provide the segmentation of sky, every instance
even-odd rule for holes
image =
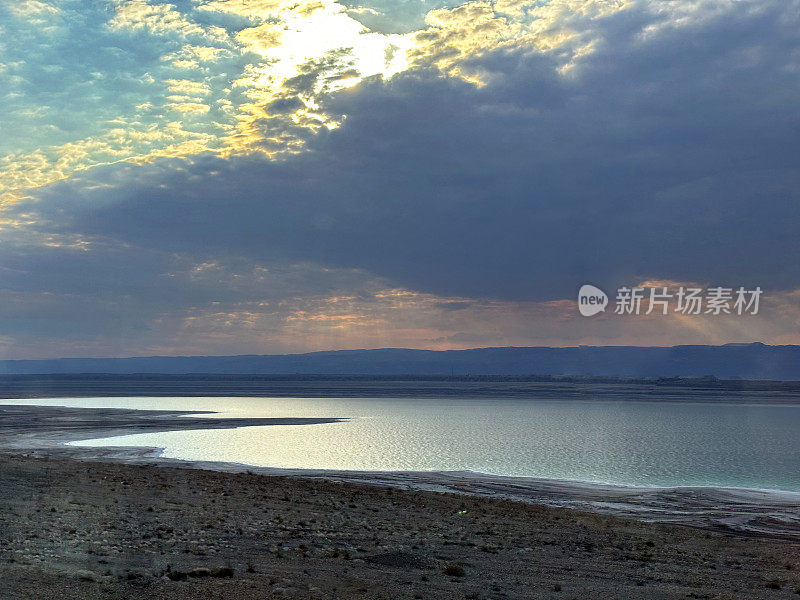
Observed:
[[[365,0],[149,0],[0,0],[0,359],[106,356],[259,354],[384,347],[455,349],[491,346],[658,345],[762,342],[781,345],[800,341],[800,0]],[[621,286],[763,289],[758,315],[614,314],[614,295]],[[577,290],[589,282],[610,295],[609,309],[588,319],[577,311]]]

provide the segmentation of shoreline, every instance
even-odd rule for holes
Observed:
[[[118,453],[120,458],[124,459],[129,451],[141,451],[156,460],[166,464],[219,465],[208,469],[229,472],[262,471],[266,474],[279,476],[283,475],[317,477],[345,477],[352,475],[361,478],[373,478],[380,480],[386,477],[398,476],[447,477],[455,476],[483,480],[494,480],[524,483],[618,491],[623,492],[708,491],[721,491],[733,494],[787,497],[796,500],[800,506],[800,490],[792,490],[780,488],[763,488],[739,486],[711,485],[643,485],[587,480],[543,477],[519,475],[507,475],[469,470],[431,470],[427,471],[397,470],[315,469],[308,468],[261,465],[232,461],[209,461],[163,456],[164,447],[154,446],[82,446],[79,441],[100,441],[107,438],[99,437],[72,441],[62,444],[68,449],[88,451],[87,459],[92,460],[91,453],[99,450],[110,451],[104,456],[112,456]],[[128,431],[122,435],[140,433]]]
[[[193,600],[197,598],[249,600],[383,600],[387,598],[439,600],[571,600],[575,599],[676,600],[699,598],[734,600],[767,600],[796,597],[800,590],[800,538],[797,534],[797,506],[765,504],[763,496],[730,491],[724,498],[694,488],[647,490],[548,480],[511,479],[460,472],[408,473],[340,472],[260,468],[231,463],[194,462],[163,458],[158,448],[64,446],[64,440],[81,438],[127,419],[127,429],[164,427],[170,419],[188,427],[216,426],[212,418],[188,418],[169,411],[136,411],[23,406],[16,411],[18,421],[28,412],[28,428],[9,435],[8,407],[0,407],[0,572],[4,600],[87,598],[95,600]]]
[[[800,381],[723,380],[702,378],[684,378],[637,379],[605,377],[497,376],[440,376],[315,375],[150,374],[77,374],[23,375],[0,374],[0,397],[11,399],[39,399],[63,397],[262,397],[433,398],[452,397],[475,398],[512,398],[571,399],[626,401],[653,401],[690,402],[700,398],[707,402],[746,401],[761,404],[800,404]]]
[[[227,473],[252,473],[268,476],[290,477],[421,491],[447,492],[470,496],[517,501],[535,505],[579,510],[655,523],[680,525],[741,536],[754,536],[800,540],[800,492],[716,486],[677,486],[643,487],[567,480],[482,474],[469,471],[355,471],[262,467],[240,463],[184,460],[164,457],[162,448],[117,446],[78,446],[75,442],[148,432],[253,426],[329,423],[344,420],[335,418],[241,418],[209,417],[202,411],[162,411],[123,409],[92,409],[9,404],[0,406],[0,452],[28,456],[208,470]]]
[[[0,571],[4,600],[60,600],[64,598],[182,600],[201,598],[336,600],[410,599],[545,600],[585,598],[639,600],[683,600],[690,598],[753,600],[794,597],[800,588],[800,542],[752,535],[746,538],[672,524],[662,524],[502,499],[436,491],[421,491],[303,477],[224,472],[159,464],[130,464],[49,457],[36,458],[0,452]]]

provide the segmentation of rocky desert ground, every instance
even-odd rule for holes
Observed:
[[[797,598],[800,593],[800,545],[790,540],[730,536],[700,529],[650,523],[497,499],[321,480],[148,465],[137,465],[30,457],[0,453],[0,599],[257,599],[280,598],[380,599],[668,599]]]

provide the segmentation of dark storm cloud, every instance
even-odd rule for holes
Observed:
[[[780,288],[800,286],[800,112],[800,30],[799,3],[774,1],[705,13],[687,23],[672,23],[646,3],[596,21],[585,37],[595,40],[594,49],[561,75],[562,58],[525,49],[496,51],[473,60],[469,66],[488,74],[484,88],[422,70],[398,76],[388,82],[373,81],[330,97],[326,108],[349,115],[341,128],[312,138],[307,152],[274,162],[255,157],[223,159],[205,155],[190,161],[166,160],[149,166],[97,169],[78,180],[51,186],[19,209],[38,214],[57,233],[100,235],[154,251],[199,256],[238,256],[254,261],[309,261],[329,266],[361,269],[408,288],[450,296],[545,300],[569,297],[586,280],[609,287],[646,277]]]

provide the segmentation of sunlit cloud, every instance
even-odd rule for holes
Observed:
[[[186,149],[188,155],[209,150],[228,153],[259,151],[270,155],[298,150],[305,135],[338,126],[343,115],[329,115],[320,104],[322,96],[357,84],[362,78],[378,75],[388,77],[407,68],[406,53],[411,38],[370,32],[335,2],[281,3],[212,2],[180,9],[172,4],[133,0],[113,3],[113,12],[97,42],[110,57],[127,52],[127,59],[138,62],[133,45],[145,44],[147,62],[136,64],[142,75],[124,74],[133,86],[129,102],[122,102],[119,115],[106,117],[106,123],[70,119],[69,128],[79,136],[56,144],[54,130],[41,130],[36,148],[10,148],[0,165],[0,203],[8,204],[27,196],[27,190],[68,178],[73,172],[117,160],[147,160],[160,156],[174,156],[178,147]],[[60,9],[42,2],[9,3],[18,22],[11,24],[19,38],[42,44],[69,43],[69,39],[89,34],[73,30],[82,19],[68,19],[92,8],[67,2],[61,30],[41,32],[41,19],[59,15]],[[16,74],[7,74],[12,89],[5,95],[23,102],[26,95],[13,92],[14,87],[25,87],[33,69],[52,67],[35,63],[35,55],[14,64]],[[120,83],[111,58],[105,71],[87,72],[84,77],[94,80],[92,93],[115,93]],[[134,130],[156,128],[164,131],[161,149],[155,141],[141,146],[119,138],[118,124]],[[6,115],[20,130],[26,121],[42,121],[52,109],[25,102]],[[179,125],[182,130],[194,133],[194,143],[176,146],[169,113],[182,113],[193,120]],[[225,27],[207,22],[221,16],[239,17],[238,25]],[[104,17],[102,12],[90,15],[100,23]],[[79,161],[73,152],[79,147],[83,153]],[[131,34],[148,37],[129,40]]]
[[[237,32],[236,38],[245,52],[259,57],[232,85],[240,90],[246,101],[239,106],[236,134],[229,138],[231,151],[259,150],[271,155],[285,151],[294,151],[302,145],[303,130],[310,133],[339,126],[343,115],[329,114],[321,105],[323,96],[357,84],[365,77],[379,76],[388,78],[408,68],[407,53],[412,43],[410,36],[372,33],[347,13],[343,6],[335,2],[317,0],[309,2],[208,3],[199,8],[206,10],[219,10],[250,18],[254,24]]]
[[[209,38],[216,38],[222,41],[227,40],[227,35],[224,29],[217,27],[203,27],[193,22],[180,12],[171,4],[152,3],[145,0],[115,0],[115,16],[109,21],[108,26],[113,30],[145,30],[152,34],[159,35],[177,33],[183,36],[195,36]]]
[[[668,314],[664,315],[615,315],[612,311],[589,319],[579,315],[574,298],[544,302],[513,302],[437,296],[400,288],[380,288],[380,282],[362,278],[357,293],[353,293],[351,275],[346,275],[348,288],[333,293],[301,295],[267,293],[262,299],[213,301],[160,310],[157,315],[128,314],[123,337],[113,338],[104,330],[119,312],[113,305],[82,294],[13,293],[0,311],[0,320],[25,317],[33,307],[44,314],[62,314],[68,304],[70,319],[88,320],[90,315],[100,327],[66,332],[69,337],[61,340],[57,334],[48,339],[44,355],[41,340],[20,335],[5,339],[5,356],[23,357],[108,355],[110,347],[116,355],[274,353],[379,347],[407,347],[436,350],[497,346],[529,346],[630,345],[669,346],[679,344],[725,344],[767,339],[776,344],[800,344],[800,289],[769,296],[760,315],[748,317]],[[213,262],[196,266],[194,285],[201,285],[206,278],[228,283],[237,278],[221,264]],[[261,269],[260,282],[254,284],[250,273],[238,273],[251,292],[267,289],[275,280],[269,269]],[[294,277],[291,269],[278,277]]]
[[[12,15],[18,18],[31,19],[36,19],[36,23],[41,23],[40,18],[60,14],[59,8],[52,3],[38,0],[22,0],[17,2],[9,2],[6,7]]]
[[[207,113],[211,109],[207,105],[197,102],[175,102],[168,105],[168,108],[175,111],[185,113]]]
[[[183,157],[196,155],[220,146],[219,137],[209,132],[178,121],[166,121],[160,126],[119,118],[113,127],[100,135],[41,149],[25,154],[13,154],[0,158],[0,207],[3,203],[12,204],[29,196],[28,191],[69,178],[78,172],[102,165],[120,162],[144,162],[160,157]],[[179,102],[167,104],[167,108],[180,112],[207,113],[210,107],[200,103]]]
[[[565,72],[574,65],[575,60],[592,52],[594,28],[586,23],[621,11],[633,3],[629,0],[553,0],[545,3],[522,0],[503,0],[496,2],[473,0],[456,7],[432,10],[425,15],[426,28],[413,34],[414,42],[409,54],[414,65],[432,64],[445,73],[481,85],[486,83],[487,71],[476,64],[470,64],[470,60],[499,50],[526,49],[532,52],[552,53],[561,66],[561,71]]]
[[[454,8],[437,8],[426,13],[422,30],[399,34],[370,30],[354,16],[380,12],[368,7],[349,9],[334,0],[282,1],[210,1],[191,6],[144,0],[114,1],[110,14],[76,2],[65,2],[63,8],[36,0],[8,3],[16,22],[9,25],[20,40],[40,45],[63,44],[69,54],[70,40],[90,33],[76,28],[89,17],[102,28],[96,43],[108,58],[103,68],[72,76],[93,95],[118,91],[120,74],[113,69],[121,55],[141,73],[137,76],[129,71],[124,74],[132,89],[117,100],[119,113],[97,122],[95,113],[68,116],[68,129],[42,128],[32,136],[36,148],[11,147],[0,163],[0,205],[26,198],[28,190],[70,177],[72,173],[114,160],[150,160],[159,156],[175,156],[179,147],[189,153],[211,151],[226,155],[258,151],[271,157],[302,151],[309,135],[339,127],[347,113],[326,107],[327,97],[375,76],[387,80],[407,70],[432,67],[482,86],[487,74],[468,60],[502,48],[530,47],[531,51],[550,52],[575,38],[575,19],[595,19],[625,8],[621,0],[555,0],[544,5],[536,2],[469,2]],[[33,69],[64,69],[33,54],[14,64],[6,97],[16,98],[18,106],[6,115],[20,130],[27,123],[46,121],[53,108],[32,103],[13,88],[25,88]],[[155,142],[140,146],[113,133],[120,124],[135,130],[165,129],[161,150]],[[188,119],[180,128],[194,133],[193,143],[176,145],[171,129],[176,113]],[[585,42],[572,50],[564,65],[592,48]],[[59,19],[57,28],[42,30],[43,20]],[[79,160],[73,152],[79,147],[83,153]],[[63,140],[68,130],[75,137]],[[134,49],[144,45],[145,54]]]
[[[715,1],[566,0],[387,3],[374,0],[357,5],[330,0],[126,1],[5,1],[0,22],[0,201],[0,288],[5,304],[1,344],[17,355],[268,352],[395,345],[430,348],[517,345],[720,343],[761,339],[777,343],[798,342],[797,209],[797,101],[800,66],[796,4],[769,0]],[[747,320],[669,315],[662,319],[580,318],[567,291],[591,276],[602,286],[623,280],[647,286],[754,282],[764,274],[764,315]]]

